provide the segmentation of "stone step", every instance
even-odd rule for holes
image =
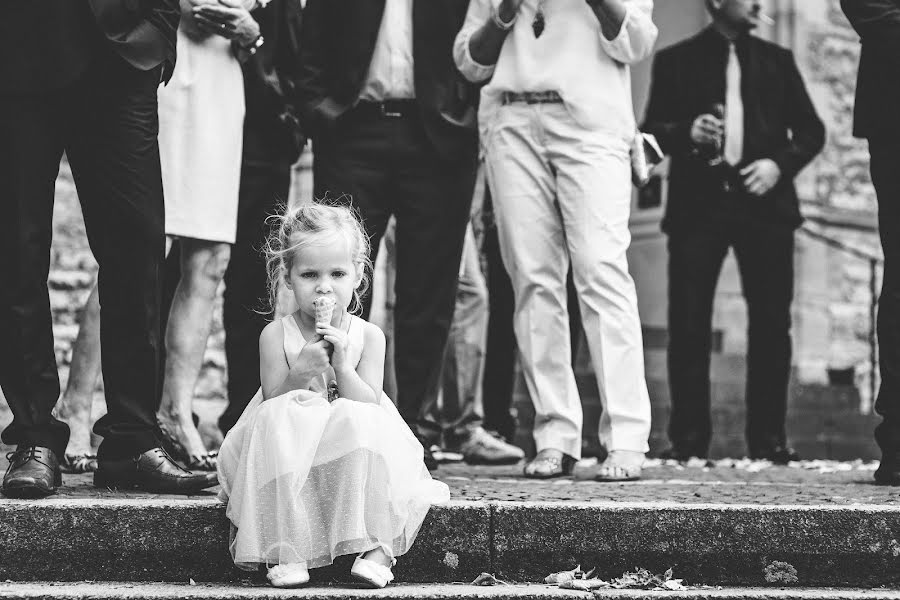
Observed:
[[[539,582],[548,573],[575,567],[596,568],[605,580],[640,566],[658,574],[670,568],[687,583],[710,585],[759,585],[781,582],[807,586],[900,586],[900,504],[895,500],[886,504],[766,504],[653,501],[455,501],[433,508],[412,550],[401,559],[396,569],[398,580],[409,582],[442,582],[469,581],[485,570],[510,581]],[[235,582],[248,576],[232,566],[227,548],[229,526],[222,503],[212,496],[183,498],[124,497],[52,498],[40,501],[0,500],[0,580],[106,581]],[[320,571],[325,580],[347,570],[346,561]]]
[[[445,600],[468,598],[483,600],[852,600],[900,600],[900,589],[777,588],[695,588],[682,591],[650,591],[634,589],[604,590],[593,593],[559,589],[548,585],[526,584],[499,585],[486,587],[461,584],[395,584],[382,590],[369,590],[351,586],[314,586],[291,590],[281,590],[262,585],[143,583],[38,583],[0,584],[0,600],[46,599],[51,600],[130,600],[143,599],[166,600],[258,600],[293,598],[307,600],[354,600],[358,599]]]

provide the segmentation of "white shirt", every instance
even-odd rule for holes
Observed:
[[[482,90],[479,119],[483,135],[491,120],[491,115],[500,104],[500,96],[503,91],[522,92],[555,91],[560,94],[573,117],[585,128],[609,131],[630,141],[636,128],[632,102],[629,65],[644,59],[651,53],[658,31],[652,20],[653,0],[624,0],[626,15],[620,31],[615,39],[609,40],[602,34],[598,18],[584,0],[544,0],[545,31],[536,39],[531,26],[539,0],[524,0],[517,21],[505,40],[496,65],[482,65],[471,59],[469,38],[490,19],[493,8],[500,4],[500,0],[471,0],[465,22],[455,41],[454,59],[462,74],[472,82],[490,81]]]
[[[380,101],[391,99],[415,99],[413,49],[412,14],[413,0],[386,0],[385,7],[371,63],[360,97],[365,100]]]

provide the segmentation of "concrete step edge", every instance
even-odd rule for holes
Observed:
[[[138,599],[171,600],[262,600],[292,598],[304,600],[350,600],[374,598],[405,600],[452,600],[463,598],[482,600],[758,600],[900,600],[900,589],[808,588],[766,588],[712,587],[692,588],[682,591],[604,590],[595,593],[564,590],[549,585],[521,584],[489,586],[476,586],[464,584],[396,584],[381,590],[375,590],[338,586],[316,586],[290,590],[281,590],[266,586],[219,584],[96,582],[65,583],[34,582],[30,583],[0,583],[0,597],[4,600],[31,600],[40,598],[50,600],[127,600]]]

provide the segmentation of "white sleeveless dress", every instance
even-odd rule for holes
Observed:
[[[236,235],[245,107],[244,85],[241,66],[234,54],[229,40],[218,35],[202,35],[197,28],[188,2],[182,0],[182,16],[177,32],[177,62],[170,81],[158,89],[159,142],[166,217],[166,233],[171,236],[191,238],[214,242],[234,243]],[[243,0],[244,8],[251,10],[257,6],[257,0]]]
[[[220,497],[228,502],[226,514],[231,523],[230,551],[237,567],[254,570],[260,564],[306,563],[308,569],[331,564],[336,556],[363,552],[384,544],[396,558],[409,550],[431,505],[449,500],[449,491],[445,483],[433,480],[423,462],[423,449],[386,394],[378,405],[339,398],[329,404],[324,377],[309,390],[297,390],[263,401],[261,390],[253,398],[233,429],[226,435],[218,456],[218,474],[222,489]],[[297,360],[305,341],[292,315],[280,320],[284,329],[284,352],[289,365]],[[357,365],[362,352],[365,322],[351,315],[348,328],[350,358]]]

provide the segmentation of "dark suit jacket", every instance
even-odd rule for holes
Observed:
[[[3,3],[0,21],[0,37],[7,51],[0,52],[0,93],[29,93],[58,89],[72,82],[85,71],[101,44],[108,43],[127,60],[141,69],[148,70],[166,62],[171,70],[175,56],[175,35],[179,19],[178,0],[46,0],[27,0]]]
[[[273,0],[265,7],[256,9],[252,14],[259,24],[261,34],[265,41],[262,47],[242,65],[243,71],[246,108],[244,124],[243,162],[267,165],[276,165],[280,168],[285,168],[296,161],[305,141],[294,108],[290,103],[294,97],[300,64],[300,33],[302,21],[302,11],[300,0]]]
[[[728,45],[726,40],[711,27],[696,36],[659,52],[654,61],[651,93],[643,129],[656,135],[664,152],[672,156],[667,211],[662,227],[669,232],[707,225],[723,216],[752,219],[767,224],[797,227],[801,219],[793,178],[823,148],[825,136],[824,126],[815,111],[790,51],[749,35],[738,40],[736,48],[741,67],[744,111],[744,144],[741,168],[757,159],[766,158],[774,160],[781,170],[781,180],[768,194],[758,199],[740,191],[725,198],[722,189],[723,169],[711,169],[707,160],[697,155],[690,139],[690,129],[697,115],[710,112],[713,103],[724,103]]]
[[[180,16],[179,0],[88,0],[100,29],[119,54],[132,65],[142,70],[148,70],[165,63],[170,67],[174,66],[176,50],[176,34]]]
[[[861,38],[862,44],[858,76],[854,117],[854,134],[860,137],[870,138],[883,136],[895,139],[900,135],[900,0],[841,0],[842,9]]]
[[[305,9],[301,43],[302,65],[297,97],[302,119],[313,136],[328,126],[356,102],[364,84],[375,46],[386,0],[308,0]],[[454,40],[464,21],[469,0],[413,0],[413,46],[416,96],[427,134],[438,152],[447,158],[458,156],[470,158],[477,146],[476,123],[478,87],[467,81],[457,70],[452,54]]]

